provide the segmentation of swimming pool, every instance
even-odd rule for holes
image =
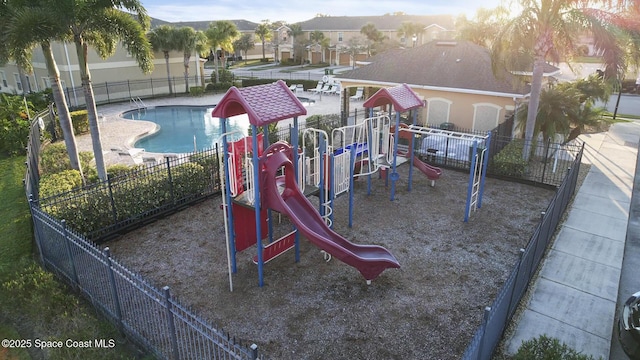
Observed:
[[[151,121],[160,126],[160,130],[154,134],[143,138],[137,141],[134,146],[138,148],[143,148],[146,152],[169,153],[187,153],[212,148],[221,134],[219,118],[211,117],[213,106],[161,106],[129,111],[121,115],[126,119]],[[250,125],[247,114],[244,114],[227,119],[227,132],[234,131],[240,131],[246,136]]]

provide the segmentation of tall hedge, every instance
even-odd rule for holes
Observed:
[[[143,169],[131,172],[128,177],[123,177],[111,183],[105,182],[87,189],[81,189],[57,199],[47,199],[43,207],[47,212],[56,218],[65,220],[70,228],[82,234],[89,236],[95,232],[109,227],[120,222],[135,219],[171,206],[175,203],[187,201],[192,198],[200,196],[205,192],[209,185],[210,174],[203,166],[196,163],[186,163],[171,168],[147,172]]]
[[[524,146],[524,140],[520,139],[517,139],[512,141],[506,146],[494,157],[490,167],[492,174],[515,177],[523,177],[525,174],[527,166],[527,162],[522,157]]]

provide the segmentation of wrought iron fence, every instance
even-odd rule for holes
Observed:
[[[110,256],[108,248],[102,250],[68,227],[65,222],[55,219],[38,207],[35,201],[31,201],[31,212],[33,219],[35,236],[42,262],[46,268],[52,271],[91,301],[93,305],[129,338],[155,356],[164,359],[263,359],[255,344],[247,344],[214,327],[195,314],[171,296],[169,288],[158,289],[149,283],[141,276],[131,271]]]
[[[144,99],[162,96],[176,96],[189,93],[187,86],[187,80],[183,77],[174,77],[170,78],[164,78],[120,81],[99,83],[93,82],[92,86],[94,93],[95,103],[99,105],[128,101],[131,99]],[[64,92],[69,106],[74,108],[86,106],[83,87],[67,87]],[[199,76],[193,76],[188,79],[188,84],[190,87],[202,84],[203,78]]]
[[[248,344],[218,329],[191,311],[171,296],[169,288],[158,289],[151,285],[141,276],[129,270],[110,256],[108,249],[102,250],[75,230],[69,227],[66,221],[54,218],[39,206],[39,164],[41,145],[41,123],[53,122],[53,116],[48,110],[37,115],[32,124],[28,141],[26,169],[24,184],[27,196],[30,200],[30,209],[34,226],[34,236],[41,264],[83,294],[106,318],[117,326],[125,335],[154,356],[169,359],[265,359],[255,344]],[[182,159],[182,163],[189,161],[206,164],[212,162],[216,164],[215,169],[210,169],[210,179],[217,179],[217,151],[211,150]],[[96,186],[103,191],[113,191],[113,186],[122,186],[129,191],[135,182],[125,182],[115,185],[110,182]],[[187,197],[193,203],[202,193],[197,196],[174,197],[169,208],[185,206]],[[180,166],[181,159],[172,159],[157,167],[166,167],[170,173],[172,165]],[[119,211],[113,205],[116,201],[113,197],[106,203],[102,203],[108,212]],[[207,192],[215,192],[219,187],[218,183],[210,182],[202,188]],[[138,169],[132,172],[140,177],[150,173],[154,173],[153,169]],[[144,215],[156,215],[163,209],[157,208]],[[124,221],[125,227],[135,223],[130,219]],[[138,215],[138,221],[144,221],[144,217]],[[124,225],[116,222],[113,226]]]
[[[257,349],[238,343],[185,308],[171,297],[168,288],[160,290],[150,285],[140,276],[128,270],[69,226],[66,221],[56,219],[46,212],[71,199],[96,206],[86,200],[92,196],[101,198],[100,206],[111,223],[93,236],[99,236],[145,223],[151,217],[178,209],[219,191],[216,149],[172,159],[157,165],[134,170],[122,178],[113,179],[83,190],[83,195],[64,194],[54,198],[38,200],[38,164],[40,144],[40,127],[33,123],[30,136],[25,187],[30,198],[36,241],[42,263],[82,292],[99,309],[126,334],[152,353],[162,358],[185,359],[195,358],[252,359],[258,358]],[[582,154],[582,145],[575,144],[571,149],[560,149],[568,155],[561,163],[548,161],[550,152],[558,153],[559,148],[546,143],[532,153],[534,159],[543,157],[542,177],[533,176],[533,181],[546,181],[547,165],[553,166],[560,180],[558,190],[526,248],[521,250],[521,257],[492,306],[485,311],[485,318],[465,353],[465,359],[489,359],[544,253],[546,247],[575,188]],[[131,199],[118,197],[119,189],[130,190],[139,186],[160,189],[167,200],[137,213],[122,216],[119,201],[128,206]],[[171,174],[179,167],[189,163],[203,164],[206,183],[193,194],[176,194]],[[311,121],[308,126],[333,128],[344,124],[344,119],[359,116],[356,112],[347,116],[343,114],[323,116]],[[462,159],[431,159],[435,164],[439,161],[448,166],[469,169],[462,145]],[[286,128],[277,133],[277,138],[286,139],[290,130]],[[157,184],[158,177],[165,181],[164,185]],[[570,167],[568,175],[563,169]],[[43,112],[40,116],[51,116]],[[510,142],[510,136],[503,139]]]
[[[541,215],[541,219],[537,226],[526,247],[520,250],[520,255],[505,283],[491,306],[485,308],[483,321],[466,350],[462,359],[467,360],[490,360],[497,345],[501,339],[506,327],[513,315],[543,257],[557,226],[561,219],[575,190],[584,147],[582,145],[566,175],[547,208]]]
[[[278,70],[270,71],[266,71],[234,71],[233,74],[235,79],[241,79],[245,78],[250,79],[271,79],[294,80],[315,80],[317,81],[323,79],[323,74],[314,74],[309,71],[291,72],[282,72]]]

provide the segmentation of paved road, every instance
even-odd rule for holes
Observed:
[[[616,113],[619,115],[631,115],[640,116],[640,95],[634,94],[621,94],[620,99],[618,104],[618,94],[613,94],[609,100],[606,104],[598,104],[606,106],[609,111],[613,113],[616,108],[616,104],[618,108]]]

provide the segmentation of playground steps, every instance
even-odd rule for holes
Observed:
[[[263,263],[267,263],[292,248],[295,244],[295,236],[297,232],[293,231],[288,234],[273,242],[265,246],[263,252]],[[258,259],[257,255],[253,257],[253,262],[258,265]]]

